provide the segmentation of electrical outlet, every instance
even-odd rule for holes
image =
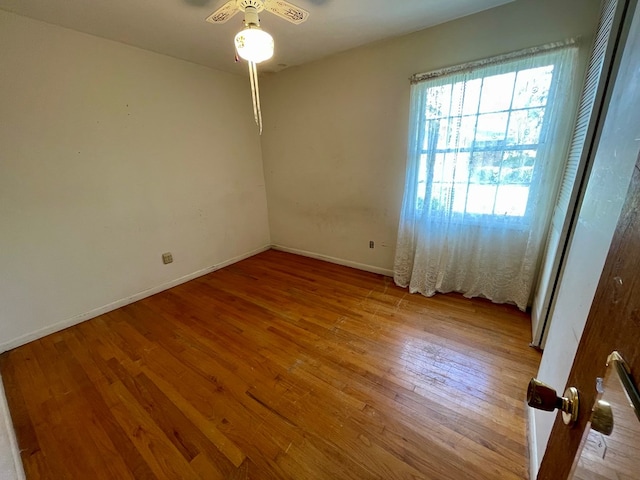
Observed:
[[[162,259],[164,264],[168,264],[173,262],[173,258],[171,253],[169,252],[167,252],[162,254]]]
[[[369,242],[369,248],[372,249],[374,248],[374,241],[372,240],[370,241]]]

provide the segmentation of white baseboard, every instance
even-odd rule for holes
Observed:
[[[279,245],[266,245],[257,249],[232,258],[218,264],[200,270],[143,291],[92,310],[61,321],[0,344],[0,353],[4,352],[90,319],[135,302],[160,292],[171,288],[245,259],[272,248],[277,250],[300,255],[387,276],[393,277],[393,271],[391,270],[351,261]]]
[[[527,427],[529,452],[529,480],[535,480],[537,477],[539,467],[537,445],[537,438],[535,424],[535,409],[525,406],[527,413],[527,417],[528,423]]]
[[[265,246],[227,260],[219,264],[205,268],[146,290],[142,291],[130,296],[105,305],[45,327],[0,344],[0,353],[7,351],[61,330],[127,305],[207,274],[270,249],[269,244]]]
[[[273,244],[270,246],[275,250],[291,253],[337,264],[354,268],[391,277],[393,277],[393,271],[391,270],[369,265],[338,258],[316,253]]]

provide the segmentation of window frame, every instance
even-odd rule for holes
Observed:
[[[531,57],[528,66],[521,65],[521,58],[508,59],[502,63],[478,62],[466,69],[452,68],[450,72],[438,77],[437,82],[428,82],[420,78],[413,83],[427,83],[422,93],[421,111],[419,116],[417,156],[426,158],[426,177],[424,181],[424,197],[420,205],[420,175],[417,176],[416,195],[416,210],[422,214],[438,215],[445,213],[446,209],[434,209],[431,198],[435,162],[437,154],[468,153],[470,160],[475,152],[496,152],[503,156],[506,151],[528,151],[535,150],[537,154],[548,140],[550,116],[548,113],[556,99],[556,93],[559,86],[558,55],[553,55],[554,51],[543,51]],[[455,84],[461,82],[454,77],[463,71],[466,75],[464,83],[482,78],[482,86],[486,78],[505,73],[516,73],[508,109],[490,113],[509,113],[505,129],[505,137],[497,142],[499,145],[478,148],[476,138],[479,118],[482,114],[479,107],[473,115],[456,115],[451,113],[436,119],[426,117],[429,106],[428,90],[446,85],[453,89]],[[518,72],[553,66],[547,99],[544,105],[544,116],[537,143],[506,145],[512,112],[529,110],[536,107],[525,107],[513,108]],[[529,225],[533,205],[531,198],[539,186],[542,170],[541,159],[536,158],[527,191],[527,203],[523,215],[513,215],[490,213],[474,213],[466,212],[470,185],[481,185],[481,182],[472,182],[470,172],[466,183],[465,210],[461,212],[448,211],[446,219],[457,223],[525,227]],[[473,116],[475,120],[474,138],[469,147],[459,148],[438,148],[439,122],[443,120],[450,122],[460,121],[464,116]],[[503,68],[513,63],[513,69],[504,70],[500,73],[492,72],[497,63]],[[511,184],[497,182],[496,187],[496,197],[500,186]],[[425,149],[425,135],[432,137]],[[482,103],[482,87],[477,102]],[[417,168],[421,167],[423,161],[419,161]],[[497,201],[494,196],[493,211]],[[449,183],[453,186],[457,182],[453,180]],[[438,76],[434,73],[424,75]],[[503,170],[501,164],[499,173]],[[436,127],[431,127],[434,122]]]

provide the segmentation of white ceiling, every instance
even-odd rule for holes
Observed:
[[[234,34],[242,28],[243,15],[239,13],[225,24],[213,25],[204,20],[228,0],[0,0],[0,8],[36,19],[233,73],[244,72],[245,66],[235,63],[233,42]],[[261,65],[261,71],[278,71],[288,66],[304,64],[332,54],[375,41],[408,33],[507,3],[514,0],[291,0],[294,4],[310,12],[309,18],[304,24],[294,25],[268,12],[260,14],[262,27],[274,36],[276,49],[273,59]]]

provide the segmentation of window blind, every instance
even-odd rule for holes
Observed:
[[[605,58],[616,10],[617,0],[606,0],[602,2],[600,18],[592,51],[587,70],[585,83],[578,110],[576,124],[573,134],[558,196],[556,209],[564,215],[568,211],[571,201],[575,181],[580,167],[584,162],[580,161],[584,152],[585,156],[590,152],[585,152],[585,143],[591,120],[595,125],[596,119],[590,119],[599,87],[604,88],[599,81]]]

